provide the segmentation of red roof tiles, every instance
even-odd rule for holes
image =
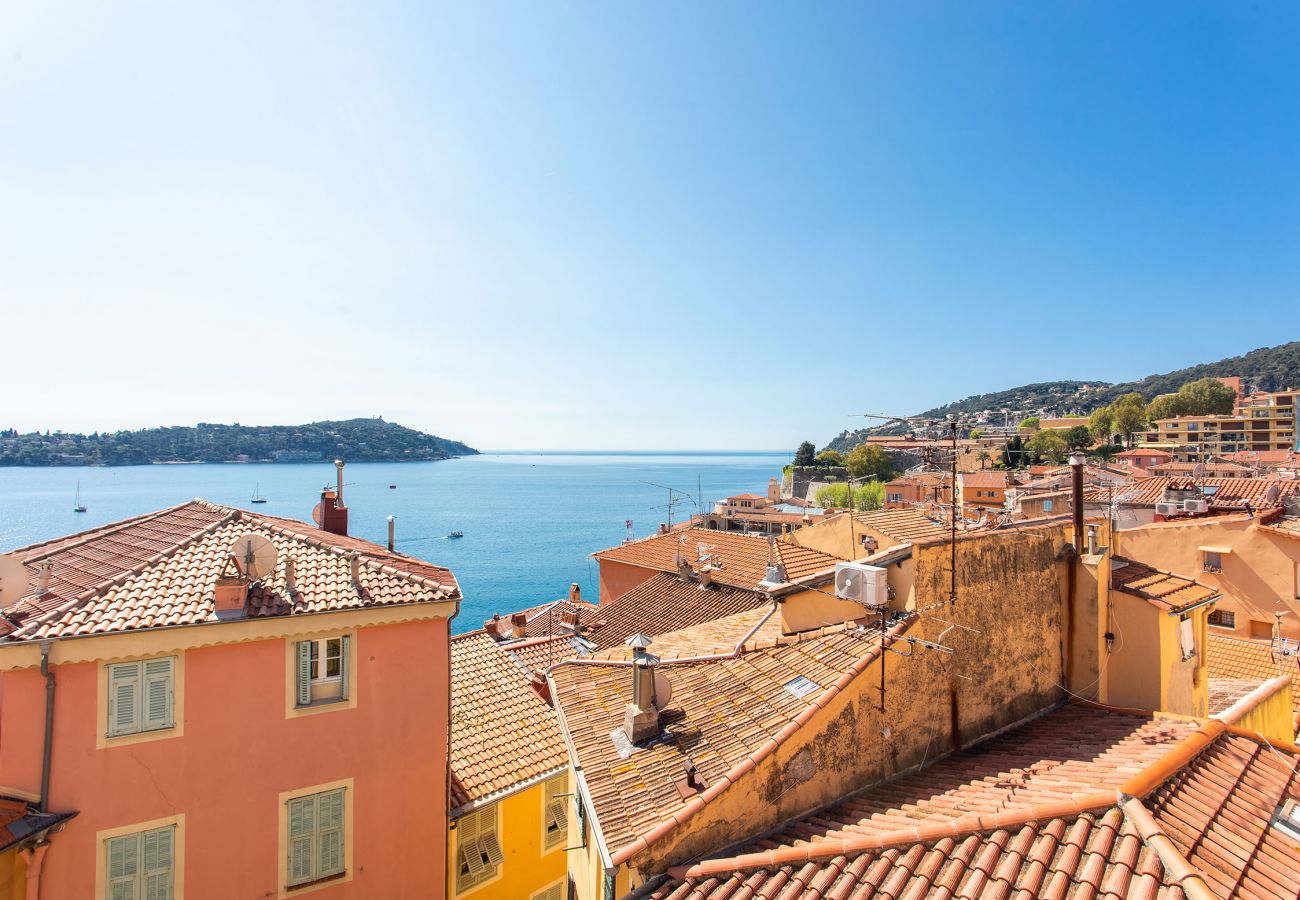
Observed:
[[[659,900],[749,897],[897,898],[942,897],[1180,897],[1208,884],[1223,896],[1296,897],[1300,882],[1295,863],[1300,844],[1269,823],[1281,800],[1300,791],[1296,751],[1240,736],[1222,725],[1128,715],[1080,707],[1067,707],[957,755],[791,823],[776,835],[755,842],[736,854],[678,868],[649,894]]]
[[[1278,654],[1270,643],[1252,641],[1211,633],[1208,640],[1207,661],[1210,679],[1233,679],[1252,682],[1257,684],[1282,675],[1290,677],[1292,684],[1292,709],[1300,713],[1300,649],[1293,640],[1287,642],[1287,655]]]
[[[708,563],[718,567],[713,576],[714,582],[752,590],[765,577],[770,543],[765,537],[707,529],[692,528],[677,532],[653,536],[592,554],[599,560],[622,563],[673,573],[679,571],[674,559],[679,552],[695,570]],[[772,542],[777,561],[785,566],[787,578],[793,580],[803,576],[832,569],[839,558],[780,540]]]
[[[567,757],[555,715],[535,691],[523,667],[508,655],[507,650],[480,630],[451,638],[452,715],[450,745],[451,792],[450,805],[455,810],[567,765]]]
[[[1142,598],[1166,612],[1181,612],[1219,595],[1217,590],[1200,584],[1194,580],[1164,572],[1142,563],[1116,556],[1112,560],[1111,587]]]
[[[683,581],[677,574],[660,573],[655,575],[614,601],[600,604],[596,612],[590,619],[602,624],[586,636],[601,648],[621,646],[628,637],[638,633],[657,635],[697,625],[739,612],[767,605],[767,599],[760,593],[723,584],[716,584],[703,588],[696,582]]]
[[[1107,503],[1113,501],[1125,506],[1151,506],[1164,499],[1167,491],[1195,491],[1214,504],[1225,504],[1239,505],[1248,501],[1257,510],[1263,508],[1270,488],[1276,486],[1283,497],[1300,493],[1300,481],[1275,478],[1202,478],[1160,477],[1152,476],[1113,486],[1093,486],[1085,489],[1085,501],[1089,503]]]
[[[274,573],[249,585],[246,609],[248,618],[367,608],[397,604],[455,600],[461,595],[455,579],[448,569],[390,552],[370,542],[331,534],[301,523],[196,501],[66,538],[10,552],[27,566],[31,579],[30,593],[4,611],[15,628],[8,640],[35,640],[217,622],[213,596],[218,576],[226,569],[230,549],[239,537],[254,533],[269,540],[278,551]],[[49,592],[36,594],[39,563],[51,564]]]

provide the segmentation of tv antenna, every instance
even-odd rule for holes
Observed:
[[[664,506],[652,508],[655,509],[667,509],[668,527],[671,529],[673,522],[673,512],[676,506],[689,502],[695,505],[698,511],[699,503],[687,492],[681,491],[675,488],[642,480],[640,483],[668,491],[668,503]]]

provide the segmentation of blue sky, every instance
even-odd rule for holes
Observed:
[[[1290,3],[746,4],[80,4],[28,3],[0,7],[0,282],[6,377],[0,426],[84,430],[215,421],[270,423],[376,414],[487,448],[773,448],[832,438],[857,410],[915,411],[969,394],[1054,378],[1123,380],[1296,339],[1300,261],[1300,7]]]

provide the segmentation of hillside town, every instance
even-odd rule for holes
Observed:
[[[846,454],[807,447],[766,485],[593,554],[599,596],[559,584],[551,597],[521,597],[483,622],[461,622],[462,586],[448,567],[350,535],[343,460],[330,487],[301,500],[304,522],[200,499],[0,554],[0,900],[409,897],[550,900],[908,897],[1300,897],[1300,469],[1293,390],[1261,392],[1227,377],[1153,400],[1135,415],[1124,398],[1084,420],[1045,409],[1012,425],[991,413],[869,438]]]

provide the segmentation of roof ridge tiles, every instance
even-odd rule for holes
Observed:
[[[178,511],[197,502],[190,500],[167,508],[125,519],[95,528],[83,530],[67,536],[54,538],[8,551],[7,555],[20,556],[32,550],[53,545],[59,545],[56,552],[63,552],[67,550],[85,546],[92,541],[119,532],[125,528],[153,520],[170,513]],[[33,562],[46,558],[49,554],[37,554],[29,560]]]

